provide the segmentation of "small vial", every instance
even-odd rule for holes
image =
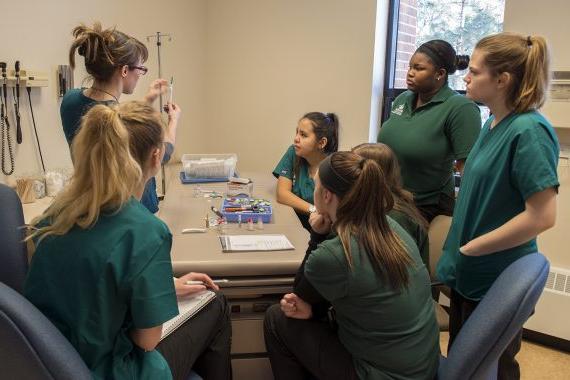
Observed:
[[[242,226],[242,215],[240,214],[238,214],[238,227],[241,228]]]
[[[264,225],[263,220],[261,216],[258,216],[257,225],[257,229],[262,230],[264,229]]]
[[[254,227],[253,220],[251,217],[248,221],[247,230],[252,231],[254,231]]]

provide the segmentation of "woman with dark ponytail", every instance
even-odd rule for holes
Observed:
[[[365,158],[351,152],[336,152],[323,160],[315,177],[314,199],[317,210],[310,218],[312,230],[308,253],[297,277],[294,293],[286,294],[279,304],[268,309],[265,321],[265,339],[275,379],[304,379],[310,377],[322,379],[434,379],[439,359],[439,331],[434,313],[429,276],[413,240],[398,223],[385,215],[394,205],[394,198],[380,166],[374,160]],[[338,331],[323,319],[325,310],[321,306],[323,299],[333,306]],[[306,286],[301,283],[306,281],[314,290],[313,294],[303,293]]]
[[[297,126],[293,144],[287,150],[273,171],[273,175],[278,178],[276,198],[278,202],[293,207],[304,227],[310,229],[308,221],[309,215],[315,211],[315,206],[313,205],[314,177],[320,162],[328,155],[338,150],[338,141],[339,121],[337,115],[333,113],[309,112],[300,119]]]
[[[396,98],[393,103],[390,117],[382,126],[377,140],[391,147],[397,156],[402,172],[404,188],[413,193],[416,205],[428,223],[437,215],[452,215],[454,204],[454,182],[453,175],[454,161],[457,168],[462,171],[464,163],[480,131],[481,125],[480,112],[476,104],[452,90],[448,84],[448,76],[468,67],[469,57],[458,55],[448,42],[441,40],[432,40],[420,45],[410,60],[406,81],[408,90]]]
[[[551,124],[537,111],[545,102],[550,76],[548,47],[544,37],[502,33],[485,37],[478,42],[472,55],[468,73],[465,77],[467,97],[487,105],[492,112],[469,156],[450,231],[437,267],[437,277],[451,288],[450,319],[450,345],[468,318],[502,271],[519,258],[537,251],[537,236],[554,225],[557,211],[556,199],[559,183],[557,173],[559,148],[557,136]],[[520,369],[515,357],[521,346],[522,328],[498,360],[498,379],[520,379]]]

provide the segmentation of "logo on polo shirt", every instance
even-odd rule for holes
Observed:
[[[397,115],[400,116],[402,115],[404,108],[404,104],[402,104],[392,110],[392,113]]]

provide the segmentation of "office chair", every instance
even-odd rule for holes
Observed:
[[[11,287],[21,293],[28,268],[26,244],[23,241],[25,232],[23,228],[24,224],[24,219],[22,207],[19,197],[14,190],[5,185],[0,184],[0,270],[0,281]]]
[[[449,289],[440,283],[435,276],[437,263],[442,255],[442,250],[450,228],[452,220],[451,216],[439,215],[433,219],[428,228],[429,248],[429,268],[430,279],[432,283],[432,294],[435,303],[434,308],[436,313],[436,317],[440,331],[449,331],[449,313],[437,302],[441,291],[449,297]]]
[[[52,379],[56,380],[79,379],[92,379],[91,373],[77,352],[63,335],[59,331],[41,312],[19,293],[0,282],[0,363],[2,363],[2,374],[15,379]]]
[[[543,290],[549,271],[549,264],[546,258],[540,253],[533,253],[519,259],[506,268],[497,279],[461,329],[455,340],[447,358],[441,357],[438,374],[438,380],[479,379],[497,379],[497,367],[499,358],[507,346],[530,316]]]

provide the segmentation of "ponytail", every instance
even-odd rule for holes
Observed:
[[[348,263],[352,267],[351,241],[353,237],[368,256],[375,271],[386,283],[394,289],[401,289],[406,288],[409,282],[408,269],[413,263],[403,242],[391,229],[385,214],[394,207],[394,199],[391,193],[381,168],[374,160],[363,158],[352,152],[337,152],[322,162],[319,171],[319,178],[324,187],[339,196],[339,204],[336,214],[335,226],[343,246]],[[333,181],[349,183],[348,190],[339,191],[333,188]],[[328,172],[332,173],[339,178],[331,180],[328,177]],[[323,167],[330,164],[330,171]]]
[[[96,223],[101,212],[116,212],[132,197],[137,189],[142,185],[143,175],[146,160],[139,152],[145,151],[147,156],[151,153],[151,149],[160,147],[163,137],[162,123],[156,111],[149,105],[143,102],[128,102],[119,106],[94,105],[83,117],[79,131],[72,143],[72,151],[74,167],[74,174],[70,182],[54,200],[51,206],[40,216],[32,221],[33,234],[28,238],[41,238],[50,235],[63,235],[76,225],[83,229],[88,229]]]
[[[506,96],[507,105],[517,113],[521,113],[540,108],[545,102],[550,79],[550,63],[549,52],[545,38],[538,36],[531,36],[525,37],[521,35],[510,33],[500,33],[482,38],[475,47],[484,54],[484,62],[494,76],[505,72],[511,74],[512,80]]]
[[[520,90],[519,101],[515,110],[517,112],[523,112],[529,109],[537,109],[542,107],[545,101],[550,80],[550,75],[549,68],[550,64],[549,59],[549,54],[546,42],[544,38],[539,36],[527,36],[527,56],[524,67],[524,74],[520,86]]]
[[[424,232],[427,232],[428,224],[426,220],[421,214],[415,205],[412,193],[404,189],[402,180],[400,167],[396,156],[392,149],[384,143],[363,143],[353,148],[352,151],[362,157],[372,159],[381,167],[387,184],[394,198],[394,209],[401,212],[416,223]]]

